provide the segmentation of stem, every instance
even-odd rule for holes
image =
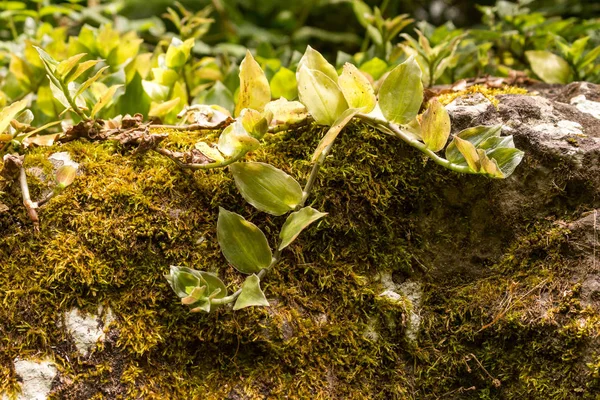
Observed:
[[[412,138],[402,131],[399,126],[384,120],[364,114],[357,114],[357,117],[367,124],[392,135],[402,140],[411,146],[417,149],[433,160],[437,164],[456,172],[463,173],[474,174],[478,173],[472,170],[467,166],[460,165],[452,163],[448,160],[439,156],[428,148],[424,143]]]
[[[219,162],[210,163],[206,164],[191,164],[185,163],[175,156],[172,151],[162,148],[155,148],[154,151],[158,153],[167,157],[176,163],[180,168],[184,169],[201,170],[205,170],[224,167],[236,162],[245,156],[245,152],[237,155],[229,159]]]
[[[71,107],[74,112],[83,120],[86,121],[90,121],[90,117],[81,110],[72,97],[67,85],[61,80],[58,81],[67,101]]]
[[[22,194],[23,203],[27,211],[29,217],[34,224],[37,230],[39,220],[36,209],[37,205],[31,200],[25,169],[21,166],[19,178],[20,186]]]

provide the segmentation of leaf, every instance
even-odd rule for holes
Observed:
[[[165,65],[169,68],[173,69],[177,69],[181,67],[186,63],[189,58],[191,50],[194,45],[194,39],[192,38],[187,40],[183,43],[179,38],[174,37],[171,42],[165,56]]]
[[[11,121],[15,118],[15,116],[21,112],[27,105],[29,99],[24,99],[11,104],[0,111],[0,134],[5,132],[9,126]]]
[[[300,210],[290,214],[281,229],[279,236],[281,242],[279,246],[280,251],[290,245],[304,229],[314,222],[324,217],[328,213],[323,213],[311,207],[305,207]]]
[[[376,104],[376,99],[373,87],[369,81],[353,64],[345,63],[343,68],[343,72],[338,79],[338,84],[350,108],[357,108],[363,113],[368,113],[372,111]]]
[[[457,136],[454,138],[454,142],[458,150],[462,155],[466,161],[468,165],[473,171],[478,172],[480,168],[479,155],[476,148],[472,143]]]
[[[159,103],[155,102],[151,102],[150,109],[148,115],[151,117],[163,117],[168,114],[178,106],[180,102],[180,98],[178,96],[177,98],[167,101]]]
[[[248,277],[247,277],[242,286],[242,291],[238,297],[234,306],[232,310],[237,310],[248,307],[253,306],[269,306],[269,303],[260,287],[260,278],[254,274]]]
[[[93,108],[90,117],[94,118],[99,111],[110,103],[113,99],[117,90],[124,85],[114,85],[107,89],[105,93],[98,99]]]
[[[392,70],[383,82],[379,91],[379,104],[384,117],[390,121],[401,125],[406,124],[416,117],[423,101],[423,85],[421,79],[421,70],[414,57],[410,57],[409,59]]]
[[[258,148],[261,145],[259,141],[248,134],[243,127],[242,123],[238,119],[235,122],[224,129],[219,138],[218,145],[218,150],[224,155],[228,157],[236,157]]]
[[[203,142],[199,142],[195,144],[195,148],[198,150],[207,157],[215,162],[222,162],[225,160],[219,150],[208,145],[207,143]]]
[[[59,77],[64,80],[66,77],[78,63],[80,59],[87,55],[86,53],[82,53],[73,56],[59,63],[56,69],[56,72]]]
[[[58,187],[62,189],[68,186],[73,182],[75,178],[77,173],[77,169],[72,165],[63,165],[56,171],[56,180]]]
[[[273,116],[272,112],[268,111],[261,113],[255,110],[251,109],[244,109],[239,117],[244,128],[252,137],[259,139],[263,137],[267,133],[271,120]]]
[[[504,174],[500,169],[495,159],[491,159],[486,155],[485,150],[479,149],[477,151],[479,156],[479,160],[481,168],[481,172],[486,174],[494,178],[500,178],[500,179],[504,178]]]
[[[66,76],[65,81],[67,83],[71,82],[75,80],[84,73],[88,70],[96,65],[101,61],[97,60],[89,60],[91,61],[86,61],[78,65],[74,72],[71,74]]]
[[[302,189],[296,180],[281,170],[274,167],[268,164],[257,162],[239,162],[230,165],[230,169],[234,177],[236,185],[245,200],[259,210],[277,216],[285,214],[297,206],[302,200],[303,193]]]
[[[336,120],[325,135],[321,140],[314,153],[313,152],[312,162],[317,161],[325,152],[326,154],[341,131],[360,110],[358,109],[348,109]]]
[[[309,112],[318,124],[330,126],[349,107],[337,83],[320,71],[308,69],[307,67],[302,67],[299,72],[298,87],[300,101],[305,105]]]
[[[421,123],[421,134],[424,142],[431,151],[438,152],[444,148],[450,135],[451,123],[448,113],[443,105],[435,98],[430,104],[428,108],[423,115]]]
[[[294,100],[298,95],[298,86],[296,76],[294,72],[282,66],[272,78],[270,82],[270,87],[273,98],[278,98],[282,97],[288,100]]]
[[[264,107],[271,99],[271,93],[269,83],[264,72],[248,50],[240,66],[239,79],[240,77],[240,89],[238,102],[235,109],[235,116],[239,115],[242,109],[249,108],[259,111],[263,111]]]
[[[532,51],[526,51],[525,54],[529,62],[534,73],[545,82],[553,84],[554,83],[566,84],[570,81],[571,69],[567,61],[560,57],[548,51],[540,50]]]
[[[487,156],[497,162],[498,166],[503,173],[505,178],[509,177],[513,173],[515,169],[520,163],[524,156],[524,152],[518,149],[512,148],[497,148],[487,153]]]
[[[489,138],[479,144],[478,147],[479,149],[483,149],[489,152],[491,150],[498,148],[515,148],[513,137],[511,134],[510,136],[494,137]]]
[[[375,80],[380,79],[383,74],[387,71],[388,66],[386,62],[376,57],[371,59],[360,66],[359,70],[363,72],[367,73]]]
[[[83,93],[94,83],[99,79],[101,78],[104,71],[110,67],[106,66],[97,71],[95,75],[85,81],[79,88],[73,97],[76,98]]]
[[[304,54],[298,63],[297,68],[297,80],[300,81],[299,75],[303,66],[310,70],[314,70],[319,71],[324,74],[336,83],[338,79],[338,75],[336,70],[334,66],[329,63],[318,51],[314,50],[311,46],[307,46],[307,48]]]
[[[266,238],[264,234],[258,227],[237,214],[226,210],[220,207],[217,225],[217,238],[223,254],[229,263],[233,265],[238,271],[248,274],[254,273],[270,266],[272,258],[272,254]]]
[[[456,137],[466,140],[472,143],[475,147],[479,147],[479,144],[492,137],[498,137],[501,133],[502,125],[493,125],[489,126],[479,126],[468,128],[458,133]],[[455,164],[465,164],[466,162],[460,151],[458,150],[454,141],[447,146],[445,153],[446,159]]]
[[[194,100],[194,103],[199,103],[211,105],[218,105],[233,113],[235,106],[234,96],[231,92],[221,81],[217,81],[205,94],[198,96],[198,98]]]

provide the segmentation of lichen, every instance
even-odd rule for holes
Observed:
[[[457,98],[464,97],[477,93],[481,94],[495,106],[497,107],[499,103],[497,96],[511,94],[520,94],[522,95],[530,93],[526,89],[514,86],[505,86],[501,88],[495,88],[482,85],[473,85],[463,90],[454,92],[440,94],[437,98],[443,105],[449,104]]]

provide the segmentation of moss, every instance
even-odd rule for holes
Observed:
[[[262,228],[272,244],[285,218],[265,216],[243,202],[226,170],[183,172],[163,157],[151,153],[138,157],[115,143],[72,142],[58,147],[33,149],[27,156],[27,167],[40,166],[49,174],[48,154],[67,150],[84,171],[70,188],[41,209],[39,234],[29,224],[15,187],[9,187],[1,199],[11,210],[0,215],[1,302],[0,391],[14,391],[18,384],[11,365],[13,358],[48,355],[56,361],[66,384],[55,390],[54,398],[250,398],[374,399],[443,397],[446,392],[458,398],[523,398],[539,389],[554,396],[591,382],[575,376],[577,357],[591,330],[572,323],[558,326],[551,320],[529,320],[527,310],[538,291],[521,298],[528,290],[555,285],[565,263],[560,249],[566,239],[564,230],[522,222],[523,236],[510,241],[503,257],[487,263],[482,274],[469,278],[459,274],[440,275],[433,267],[437,256],[449,257],[457,247],[473,242],[470,200],[488,196],[490,182],[476,178],[467,179],[425,162],[416,152],[392,138],[357,125],[344,132],[318,178],[311,205],[330,214],[302,234],[262,285],[273,307],[232,311],[224,308],[211,315],[191,314],[179,304],[162,276],[171,264],[217,272],[235,291],[243,278],[224,261],[216,244],[215,225],[219,205],[242,214]],[[118,317],[108,342],[88,360],[79,359],[67,333],[56,324],[57,316],[75,306],[93,312],[100,303],[110,306]],[[402,335],[407,307],[391,307],[378,300],[375,278],[383,270],[391,271],[397,281],[416,276],[425,282],[423,334],[416,345],[406,343]],[[324,131],[320,127],[268,136],[263,147],[251,155],[250,159],[268,162],[288,172],[302,182],[308,177],[310,155]],[[200,133],[171,133],[164,145],[174,149],[187,147],[204,138]],[[562,310],[566,297],[552,307],[553,318],[581,319],[583,309]],[[507,292],[515,304],[488,329],[479,330],[498,315]],[[48,184],[32,178],[32,197],[40,196]],[[503,385],[496,388],[474,357]],[[452,187],[462,193],[459,200],[450,201]],[[561,378],[573,380],[550,380],[552,371],[559,369]],[[444,254],[432,255],[440,246],[448,246]],[[378,328],[378,340],[365,333]]]

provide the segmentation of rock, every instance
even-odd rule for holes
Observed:
[[[37,361],[16,359],[14,362],[15,372],[21,382],[21,393],[18,393],[17,400],[46,400],[51,389],[53,381],[58,373],[54,363],[48,360]]]
[[[97,314],[86,315],[76,308],[71,309],[69,312],[65,313],[65,328],[73,338],[76,347],[81,356],[87,357],[96,344],[105,340],[105,330],[114,319],[111,308],[107,308],[105,312],[102,306],[99,306]]]

